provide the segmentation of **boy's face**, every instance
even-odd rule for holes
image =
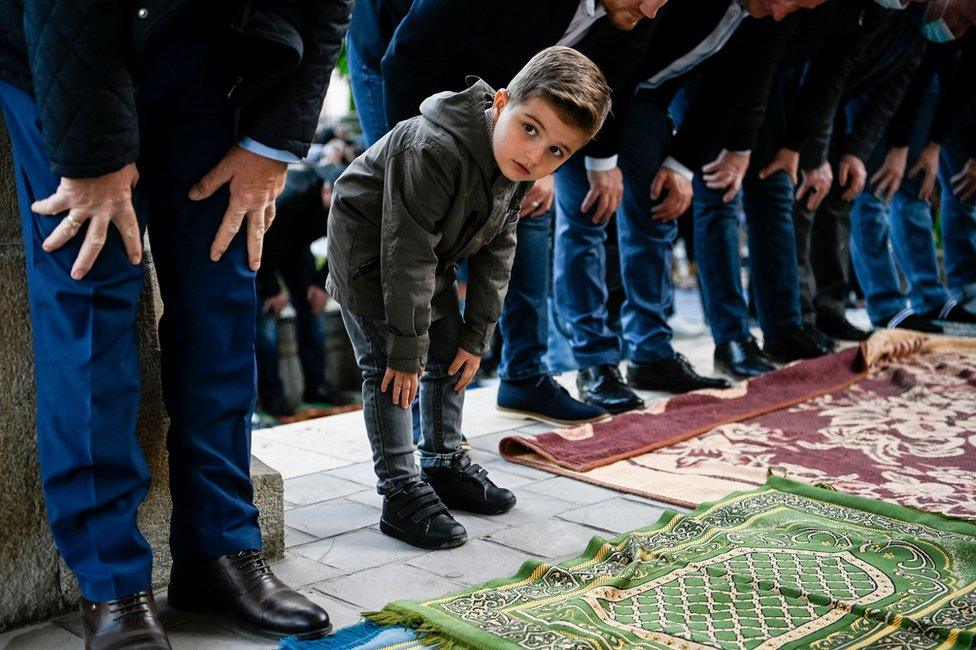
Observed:
[[[493,138],[493,151],[496,162],[505,178],[516,182],[537,180],[553,173],[556,169],[589,140],[588,134],[577,127],[564,121],[543,98],[534,97],[518,104],[512,104],[505,88],[497,91],[492,110],[492,116],[495,123]]]

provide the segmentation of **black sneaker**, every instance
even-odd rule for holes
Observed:
[[[923,317],[933,321],[937,320],[957,323],[972,324],[976,324],[976,313],[969,312],[963,305],[952,300],[940,310],[935,310],[922,314]]]
[[[462,510],[477,514],[491,515],[504,513],[512,509],[516,503],[516,497],[511,491],[496,486],[488,477],[485,469],[471,461],[467,454],[460,454],[450,467],[431,467],[423,469],[422,476],[449,508]]]
[[[899,313],[887,318],[881,319],[881,323],[885,323],[885,327],[889,329],[904,329],[916,331],[924,333],[939,334],[943,334],[943,328],[930,319],[910,311],[906,309]]]
[[[444,549],[460,546],[468,540],[465,528],[452,517],[446,507],[432,487],[422,481],[411,484],[384,498],[380,529],[385,534],[422,549]]]

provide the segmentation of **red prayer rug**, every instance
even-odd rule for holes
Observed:
[[[693,507],[735,491],[762,486],[770,472],[806,482],[829,484],[845,492],[976,520],[976,339],[936,337],[895,330],[879,332],[861,347],[797,364],[722,391],[704,391],[670,398],[642,411],[619,415],[609,422],[546,433],[536,437],[509,437],[500,442],[501,453],[509,460],[622,491]]]

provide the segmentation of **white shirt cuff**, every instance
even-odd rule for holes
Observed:
[[[662,164],[662,166],[675,172],[682,176],[689,181],[693,181],[694,177],[694,173],[681,163],[672,157],[668,156]]]
[[[277,161],[287,163],[298,163],[302,159],[290,152],[269,147],[248,137],[243,137],[239,143],[240,147],[255,154]]]
[[[597,172],[607,171],[617,168],[618,155],[614,155],[606,158],[595,158],[587,156],[584,161],[586,170]]]

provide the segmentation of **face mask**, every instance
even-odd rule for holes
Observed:
[[[902,10],[907,6],[900,0],[875,0],[876,3],[883,8],[893,10]]]
[[[944,43],[954,41],[956,37],[946,23],[944,19],[940,19],[933,22],[922,24],[922,33],[927,40],[937,43]]]

